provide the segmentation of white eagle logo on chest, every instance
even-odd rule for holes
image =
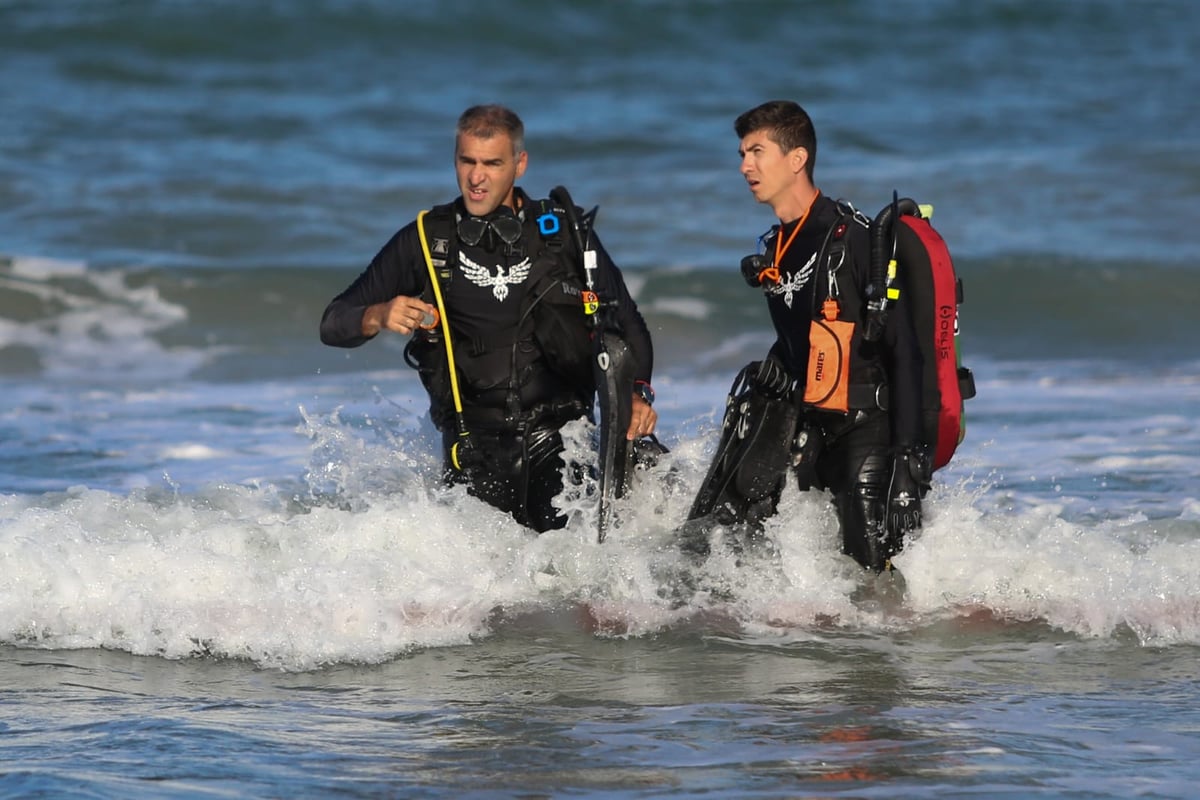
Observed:
[[[509,285],[522,283],[529,275],[531,263],[528,257],[509,268],[507,274],[504,266],[496,266],[497,273],[493,275],[490,269],[473,261],[461,253],[459,255],[460,269],[467,279],[474,284],[483,288],[491,287],[493,295],[497,300],[503,302],[509,294]]]
[[[781,276],[780,282],[767,290],[767,294],[782,295],[786,306],[790,309],[795,295],[805,284],[812,275],[818,254],[814,252],[806,264],[798,271],[786,277]]]

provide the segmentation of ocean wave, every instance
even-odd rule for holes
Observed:
[[[317,327],[324,305],[358,273],[353,269],[263,268],[254,270],[207,268],[99,269],[74,261],[10,257],[0,259],[0,364],[9,375],[42,375],[59,378],[95,378],[106,374],[134,381],[168,376],[234,380],[326,371],[370,371],[398,361],[401,338],[392,336],[359,351],[339,351],[319,345]],[[1033,256],[959,263],[965,294],[960,314],[960,346],[969,367],[972,358],[1026,363],[1031,360],[1122,362],[1139,373],[1192,363],[1200,326],[1193,314],[1163,312],[1163,290],[1176,297],[1200,296],[1200,272],[1152,264],[1117,262],[1101,265],[1081,260]],[[656,371],[666,374],[729,374],[766,352],[774,337],[761,297],[731,270],[629,267],[630,283],[655,339]]]
[[[1045,507],[1000,515],[980,508],[981,487],[942,487],[933,494],[927,526],[895,562],[900,574],[881,585],[838,552],[836,522],[825,498],[786,491],[779,516],[768,521],[763,549],[746,552],[717,528],[712,555],[701,564],[686,558],[671,545],[699,473],[685,454],[662,465],[677,476],[653,475],[620,510],[621,524],[599,545],[588,503],[568,508],[573,520],[566,530],[536,536],[459,490],[429,490],[422,461],[382,448],[366,451],[343,477],[354,505],[344,506],[341,492],[302,497],[269,487],[215,487],[195,495],[148,491],[120,494],[82,488],[38,498],[0,497],[0,555],[22,568],[0,573],[0,642],[44,649],[103,648],[171,658],[217,657],[243,659],[271,668],[306,670],[338,663],[377,663],[429,648],[469,645],[531,615],[569,614],[593,635],[627,637],[711,634],[759,648],[838,631],[890,635],[954,622],[999,629],[1035,622],[1077,638],[1135,640],[1146,646],[1200,645],[1200,579],[1191,568],[1200,547],[1200,528],[1195,519],[1173,519],[1170,537],[1144,522],[1072,523]],[[386,491],[364,492],[363,480]]]

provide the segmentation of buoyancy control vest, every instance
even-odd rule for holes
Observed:
[[[905,292],[924,366],[921,383],[921,436],[931,471],[947,465],[965,436],[964,401],[976,395],[973,373],[960,362],[958,309],[963,300],[962,282],[955,271],[947,245],[928,220],[933,208],[896,197],[871,221],[846,201],[837,201],[841,217],[831,226],[817,258],[813,280],[824,282],[813,293],[812,324],[804,406],[813,409],[844,412],[865,408],[889,408],[888,388],[878,364],[851,357],[882,338],[889,309]],[[846,267],[850,262],[851,225],[869,229],[870,257],[868,284],[861,287]],[[742,261],[742,272],[748,283],[757,287],[771,277],[772,265],[767,257],[752,255]]]
[[[861,246],[861,252],[867,250],[867,231],[870,221],[845,202],[836,203],[837,216],[831,221],[811,263],[815,265],[810,276],[801,278],[801,284],[792,283],[794,276],[785,280],[807,298],[809,327],[805,331],[805,343],[788,341],[790,368],[798,370],[794,380],[805,370],[802,405],[810,409],[844,414],[867,409],[887,410],[886,375],[873,343],[867,343],[864,334],[867,308],[864,280],[856,271],[852,250]],[[767,255],[756,253],[742,260],[741,270],[748,284],[776,294],[784,279],[780,267]],[[760,246],[769,246],[773,236],[783,236],[783,229],[777,226],[760,238]],[[803,358],[795,350],[800,346],[807,348]],[[852,246],[851,239],[857,239],[859,244]]]
[[[959,346],[959,307],[963,300],[963,286],[943,237],[931,226],[932,206],[919,206],[914,200],[894,195],[892,203],[884,207],[871,223],[871,282],[868,288],[868,338],[880,336],[889,307],[905,292],[924,363],[922,382],[922,423],[924,444],[928,449],[931,471],[947,465],[965,436],[965,400],[975,397],[976,391],[972,371],[963,366]]]
[[[582,284],[575,263],[580,257],[565,230],[565,211],[548,200],[527,202],[521,210],[521,244],[529,260],[530,275],[515,330],[501,341],[482,342],[455,336],[452,341],[457,377],[468,405],[464,412],[473,427],[512,429],[530,422],[535,417],[571,418],[590,413],[595,387],[590,361],[591,345],[582,302]],[[438,326],[413,336],[405,350],[406,361],[417,370],[431,399],[431,417],[439,429],[446,429],[455,413],[450,367]],[[459,247],[456,229],[460,212],[453,203],[433,207],[424,217],[431,262],[443,296],[454,279]],[[433,303],[434,291],[428,280],[422,298]],[[441,320],[453,330],[454,319]]]
[[[959,342],[959,307],[962,302],[962,280],[954,270],[954,263],[946,243],[930,223],[933,207],[919,205],[912,199],[893,196],[892,203],[884,207],[871,223],[872,316],[881,324],[890,304],[904,290],[925,363],[922,385],[923,428],[932,469],[940,469],[948,463],[966,436],[965,401],[977,395],[972,370],[963,366]]]
[[[867,326],[862,312],[867,308],[865,292],[853,272],[850,253],[851,225],[866,226],[866,221],[846,204],[839,203],[840,217],[829,229],[816,262],[818,266],[812,278],[817,284],[813,290],[809,339],[810,350],[803,402],[809,408],[846,413],[858,409],[872,408],[887,409],[886,378],[878,358],[868,356],[875,347],[865,337]]]

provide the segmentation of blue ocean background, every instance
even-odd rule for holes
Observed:
[[[632,0],[604,3],[318,0],[301,3],[162,0],[0,0],[0,797],[1191,797],[1200,774],[1200,270],[1199,5],[1181,0],[794,1]],[[700,567],[681,560],[672,543],[715,446],[725,393],[736,371],[772,343],[761,297],[742,282],[736,265],[773,221],[739,176],[734,116],[774,97],[801,101],[818,126],[817,186],[873,215],[896,191],[932,205],[965,286],[960,345],[980,392],[968,405],[967,437],[928,498],[926,527],[896,560],[903,581],[870,579],[838,552],[836,520],[826,498],[787,491],[763,552],[740,552],[721,539]],[[572,524],[540,537],[436,479],[438,456],[423,393],[394,336],[348,352],[319,345],[321,309],[417,211],[454,197],[453,123],[474,102],[505,102],[525,118],[531,166],[521,184],[537,197],[564,183],[582,206],[599,205],[598,232],[625,274],[654,335],[660,435],[672,453],[641,479],[602,546],[585,486],[561,498]],[[594,432],[576,425],[568,445],[586,455]]]

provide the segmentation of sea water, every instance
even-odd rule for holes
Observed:
[[[1200,373],[1196,218],[1200,208],[1200,80],[1189,65],[1200,44],[1200,6],[1177,2],[744,2],[641,0],[601,4],[428,2],[0,2],[0,795],[8,797],[970,796],[1189,797],[1200,774]],[[562,496],[568,528],[538,536],[438,479],[438,438],[398,335],[347,352],[319,345],[321,309],[418,210],[453,198],[453,120],[474,102],[506,102],[525,118],[531,167],[520,183],[536,197],[563,183],[584,207],[599,206],[597,232],[622,268],[654,336],[660,436],[671,452],[640,478],[603,545],[586,485]],[[773,97],[801,101],[818,127],[817,186],[873,215],[896,191],[931,204],[964,282],[960,345],[980,391],[967,405],[967,437],[926,500],[926,526],[896,560],[899,576],[872,579],[841,554],[829,499],[787,489],[761,549],[739,549],[718,530],[711,557],[697,564],[679,553],[674,539],[714,450],[725,396],[735,372],[772,343],[761,297],[743,284],[736,265],[773,221],[739,177],[733,117]],[[571,452],[586,457],[595,432],[580,422],[566,431]]]

